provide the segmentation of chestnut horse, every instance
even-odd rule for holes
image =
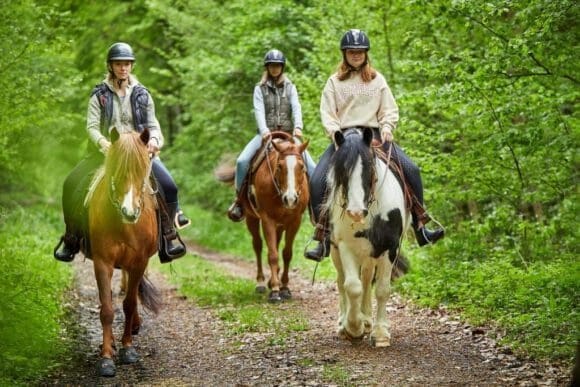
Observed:
[[[137,296],[145,308],[157,313],[160,306],[159,292],[144,275],[150,257],[158,251],[158,230],[155,193],[150,183],[151,162],[146,144],[149,139],[149,132],[146,128],[141,134],[135,132],[119,134],[114,128],[111,135],[112,144],[106,155],[104,164],[95,175],[85,202],[88,207],[90,251],[99,292],[100,306],[100,319],[103,331],[100,359],[97,365],[100,376],[114,376],[116,371],[114,362],[115,350],[115,341],[112,327],[114,316],[111,281],[114,269],[119,267],[126,274],[127,282],[123,304],[125,319],[122,346],[119,352],[120,361],[126,364],[138,361],[139,356],[133,346],[132,335],[138,333],[141,321],[138,311]]]
[[[332,157],[327,178],[330,191],[325,204],[331,225],[331,257],[337,272],[337,285],[339,292],[338,336],[350,340],[359,340],[369,333],[372,346],[383,347],[391,345],[386,305],[390,292],[390,280],[407,272],[408,262],[399,252],[402,238],[410,223],[410,214],[402,185],[385,160],[390,157],[381,158],[371,146],[373,135],[371,128],[353,129],[335,132],[335,143],[338,147]],[[373,321],[372,294],[373,282],[375,286],[376,316]]]
[[[269,140],[265,142],[258,152],[258,165],[252,165],[248,178],[248,193],[241,199],[246,217],[246,225],[252,236],[252,242],[257,264],[257,292],[265,292],[265,279],[262,266],[262,251],[263,243],[260,233],[261,226],[268,252],[268,261],[270,268],[270,277],[268,284],[270,291],[268,300],[273,303],[292,298],[289,286],[289,268],[293,253],[293,243],[301,223],[302,216],[309,203],[309,187],[305,164],[302,155],[308,145],[307,141],[302,144],[296,143],[291,135],[284,132],[272,132]],[[230,183],[234,180],[234,168],[221,165],[216,175],[219,181]],[[283,271],[280,277],[279,258],[278,250],[284,234],[283,263]]]

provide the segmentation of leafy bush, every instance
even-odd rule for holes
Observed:
[[[12,211],[0,206],[0,264],[2,268],[2,281],[0,281],[0,293],[2,297],[0,304],[0,340],[2,348],[0,352],[0,384],[5,385],[34,380],[59,365],[58,359],[67,351],[61,340],[61,319],[65,311],[62,297],[71,280],[71,272],[69,267],[54,260],[51,253],[57,238],[55,231],[58,220],[54,208],[39,206],[26,208],[18,207]]]

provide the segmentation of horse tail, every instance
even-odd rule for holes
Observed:
[[[230,156],[225,156],[222,160],[218,166],[214,170],[214,176],[218,181],[229,184],[233,184],[235,179],[235,160]]]
[[[162,301],[161,293],[159,291],[149,279],[145,275],[140,281],[138,290],[139,298],[143,307],[157,315],[161,309]]]
[[[410,265],[410,264],[408,260],[403,254],[399,252],[393,262],[393,268],[391,274],[391,279],[394,280],[400,278],[409,271]]]

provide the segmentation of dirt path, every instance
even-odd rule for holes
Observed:
[[[98,300],[91,262],[76,258],[75,263],[77,288],[72,301],[79,315],[81,330],[78,335],[77,353],[67,366],[43,384],[76,385],[233,386],[275,385],[304,386],[353,385],[415,386],[436,385],[566,386],[569,382],[569,370],[563,366],[540,364],[519,359],[497,346],[484,329],[466,326],[444,310],[435,311],[415,308],[394,295],[388,306],[391,321],[392,347],[378,349],[372,348],[367,343],[353,344],[338,339],[335,334],[337,292],[333,285],[312,284],[294,271],[291,277],[294,301],[309,318],[310,329],[305,332],[289,333],[283,346],[267,345],[264,334],[247,333],[242,339],[229,337],[212,310],[196,307],[194,300],[186,300],[170,287],[160,273],[152,273],[150,277],[163,294],[164,308],[158,317],[145,314],[143,330],[136,338],[137,349],[143,358],[135,365],[118,365],[117,376],[107,379],[97,377],[95,368],[101,332],[98,314]],[[254,265],[231,256],[214,253],[190,244],[189,250],[200,257],[217,263],[236,276],[255,278]],[[116,338],[121,336],[122,314],[120,299],[116,296],[115,327]],[[189,256],[183,259],[200,259]]]

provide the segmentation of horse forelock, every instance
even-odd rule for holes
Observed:
[[[131,185],[141,185],[149,174],[150,162],[149,156],[147,148],[141,141],[138,133],[123,133],[117,141],[113,143],[107,154],[105,161],[106,169],[106,174],[112,177],[117,181],[127,181]]]
[[[331,161],[332,179],[334,183],[334,191],[335,199],[342,199],[344,203],[348,202],[349,183],[359,160],[362,168],[362,172],[361,179],[364,186],[365,198],[365,203],[369,200],[371,193],[374,163],[374,159],[372,151],[364,142],[361,135],[351,135],[345,136],[345,141],[334,153]]]

